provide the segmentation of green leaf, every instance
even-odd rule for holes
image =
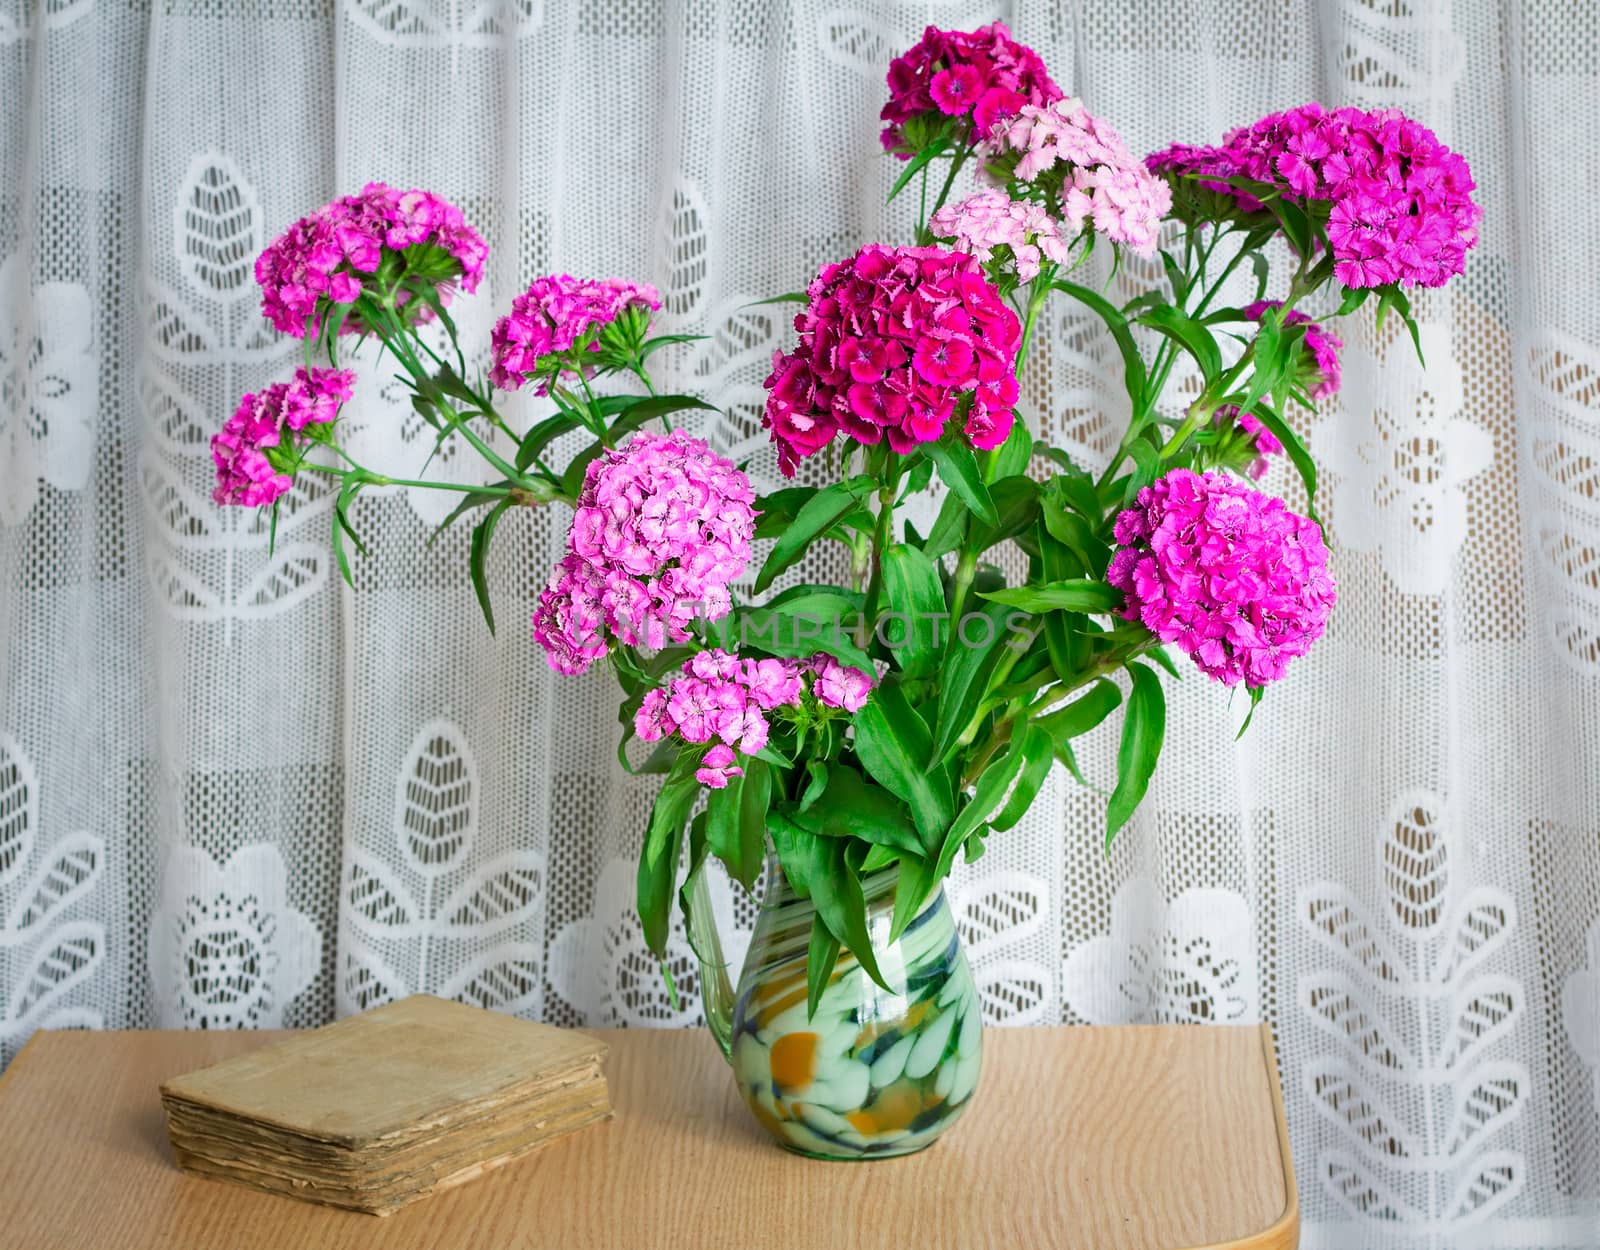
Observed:
[[[811,898],[813,878],[827,869],[823,859],[827,840],[801,827],[789,815],[774,807],[769,811],[767,827],[785,877],[796,894],[803,898]]]
[[[1257,404],[1252,413],[1282,444],[1288,457],[1298,472],[1307,493],[1308,503],[1308,514],[1312,520],[1318,520],[1315,505],[1317,482],[1317,468],[1315,462],[1299,436],[1274,409],[1264,404]]]
[[[924,850],[915,824],[906,806],[884,787],[867,783],[858,771],[848,765],[835,762],[826,765],[826,787],[819,796],[792,817],[796,823],[816,834],[829,837],[856,837],[865,841],[919,854]]]
[[[760,300],[754,301],[741,307],[756,307],[773,304],[788,303],[804,304],[808,302],[808,296],[806,292],[791,292]]]
[[[613,432],[631,432],[652,420],[683,410],[717,410],[715,406],[693,396],[669,394],[636,398],[626,405],[618,415],[618,420],[613,426]]]
[[[1014,740],[1002,755],[989,763],[977,780],[973,797],[959,812],[946,833],[934,869],[934,879],[941,880],[950,871],[956,853],[969,835],[977,829],[1003,800],[1021,768],[1025,757],[1019,742]],[[1046,758],[1050,754],[1046,738]]]
[[[935,463],[941,479],[972,513],[989,526],[998,524],[998,513],[983,480],[971,447],[958,437],[947,433],[940,441],[923,444],[923,450]]]
[[[859,598],[842,591],[814,591],[803,595],[783,598],[763,607],[741,609],[734,618],[737,647],[759,650],[771,655],[803,658],[821,651],[833,656],[842,663],[870,671],[871,660],[849,632],[860,612]]]
[[[931,531],[923,546],[924,553],[931,559],[936,560],[960,547],[965,539],[970,513],[958,496],[951,492],[945,496]]]
[[[897,941],[908,924],[920,914],[929,895],[939,879],[934,876],[932,862],[927,858],[907,855],[901,857],[898,869],[889,941]]]
[[[831,840],[827,869],[812,878],[812,901],[829,930],[855,957],[871,978],[884,989],[893,992],[878,967],[866,918],[865,901],[859,877],[847,858],[845,842]]]
[[[801,559],[812,540],[857,509],[874,486],[873,479],[865,475],[859,475],[846,482],[832,485],[820,491],[799,510],[790,526],[783,532],[766,560],[754,585],[754,592],[759,593],[767,589],[777,577]]]
[[[700,789],[694,777],[695,756],[681,755],[672,774],[657,796],[638,864],[637,887],[637,909],[648,948],[659,957],[665,955],[670,919],[670,905],[678,866],[683,827]]]
[[[1092,289],[1067,281],[1057,280],[1052,286],[1082,303],[1100,316],[1110,332],[1123,360],[1125,388],[1133,403],[1135,412],[1142,410],[1147,383],[1147,371],[1125,314],[1102,295]]]
[[[1038,719],[1035,724],[1053,740],[1065,741],[1088,732],[1104,721],[1122,702],[1121,691],[1114,682],[1102,677],[1070,704]]]
[[[501,517],[511,505],[512,501],[508,496],[498,502],[472,532],[469,562],[471,579],[477,599],[491,634],[496,631],[486,572],[486,562],[490,542]]]
[[[767,813],[770,802],[772,777],[770,765],[760,758],[747,758],[742,761],[743,775],[733,779],[725,789],[711,791],[707,807],[707,836],[710,851],[726,865],[731,876],[748,890],[753,888],[761,872],[764,860]]]
[[[689,922],[696,883],[704,868],[705,859],[709,848],[707,831],[709,816],[706,810],[696,815],[690,823],[689,856],[688,869],[678,892],[679,905],[685,919],[685,928],[696,957],[703,961],[708,960],[711,952],[701,950],[695,941],[695,935],[699,926]]]
[[[1019,474],[1000,478],[991,486],[990,491],[997,513],[997,522],[993,525],[984,525],[976,529],[972,536],[974,548],[981,552],[1026,530],[1038,515],[1040,490],[1038,484],[1032,479]]]
[[[1087,613],[1106,613],[1120,607],[1123,601],[1122,592],[1103,582],[1087,578],[1076,578],[1030,587],[1009,588],[984,593],[982,597],[995,602],[1035,613],[1041,613],[1059,609]]]
[[[963,630],[963,622],[954,622],[940,675],[940,695],[931,762],[942,765],[957,747],[959,737],[979,708],[987,688],[989,676],[1013,634],[1009,626],[1016,610],[1000,603],[988,603],[971,616],[973,622],[983,621],[982,631],[974,624]]]
[[[1032,460],[1034,441],[1027,424],[1019,413],[1014,413],[1012,427],[1005,442],[993,454],[992,479],[1003,479],[1025,473]]]
[[[1022,764],[1010,795],[1001,811],[990,823],[993,830],[1003,832],[1015,826],[1027,812],[1047,777],[1054,761],[1054,747],[1050,735],[1037,725],[1028,725],[1020,743],[1014,741],[1012,750],[1021,753]]]
[[[499,494],[490,494],[478,491],[466,492],[457,505],[434,530],[430,536],[427,544],[430,548],[438,537],[458,519],[474,508],[488,505],[507,497]],[[502,487],[509,486],[510,482],[502,481],[494,484]]]
[[[889,637],[897,664],[908,677],[920,677],[928,674],[936,664],[939,652],[939,632],[948,619],[945,596],[938,569],[923,552],[905,544],[893,544],[882,553],[882,581],[887,610],[897,615],[902,629],[900,638]],[[881,637],[893,632],[881,622],[877,628]]]
[[[948,139],[942,137],[920,149],[903,167],[900,174],[889,191],[886,202],[892,202],[918,172],[943,153],[949,145]]]
[[[1108,803],[1105,844],[1108,853],[1117,833],[1131,817],[1145,795],[1163,744],[1165,725],[1165,700],[1159,679],[1153,671],[1137,661],[1127,665],[1132,679],[1118,755],[1118,781]]]
[[[829,982],[837,961],[840,948],[840,943],[829,930],[820,913],[814,913],[806,961],[807,979],[807,1019],[814,1017],[821,997]]]
[[[1222,362],[1220,350],[1210,330],[1200,322],[1189,317],[1180,310],[1169,305],[1163,305],[1152,309],[1138,318],[1139,322],[1151,327],[1174,341],[1197,361],[1207,384],[1222,373]]]
[[[562,435],[582,425],[577,415],[569,411],[560,411],[535,424],[521,440],[514,461],[514,466],[519,472],[527,470],[549,445]]]
[[[854,715],[854,745],[857,756],[873,779],[909,806],[924,847],[933,850],[939,846],[944,832],[954,816],[954,797],[947,776],[942,769],[928,767],[933,748],[927,726],[908,703],[898,684],[887,682],[877,687],[865,705]]]

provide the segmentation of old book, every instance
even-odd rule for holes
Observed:
[[[301,1198],[380,1214],[501,1165],[561,1136],[610,1115],[609,1098],[601,1067],[605,1045],[587,1036],[424,996],[415,996],[169,1081],[161,1089],[177,1163],[186,1170]]]

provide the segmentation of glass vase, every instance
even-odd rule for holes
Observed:
[[[708,1022],[730,1061],[741,1095],[758,1121],[785,1147],[809,1156],[833,1159],[874,1159],[908,1154],[927,1147],[959,1118],[975,1093],[981,1065],[981,1004],[941,885],[896,940],[889,941],[897,868],[891,867],[862,880],[868,926],[878,967],[890,989],[876,983],[849,952],[843,949],[814,1015],[808,1014],[806,965],[815,908],[791,889],[774,859],[769,859],[763,903],[735,993],[713,931],[697,923],[697,947],[706,954],[700,977]],[[709,917],[710,906],[693,908],[693,915]]]

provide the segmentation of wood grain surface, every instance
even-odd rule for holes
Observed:
[[[9,1250],[268,1250],[411,1250],[649,1250],[850,1250],[973,1248],[1104,1250],[1292,1250],[1298,1243],[1298,1210],[1269,1035],[1255,1028],[1129,1027],[990,1030],[985,1037],[985,1066],[972,1111],[940,1142],[919,1156],[861,1164],[815,1161],[787,1154],[769,1140],[746,1111],[712,1039],[700,1032],[595,1031],[612,1046],[606,1065],[616,1116],[482,1178],[382,1218],[312,1206],[180,1173],[165,1138],[158,1087],[174,1075],[259,1047],[281,1035],[255,1033],[40,1033],[0,1079],[0,1242]]]

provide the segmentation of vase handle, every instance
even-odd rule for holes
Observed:
[[[699,983],[706,1022],[725,1058],[731,1060],[731,1034],[734,1005],[734,988],[722,947],[708,888],[706,872],[696,871],[686,914],[686,922],[691,945],[699,961]]]

